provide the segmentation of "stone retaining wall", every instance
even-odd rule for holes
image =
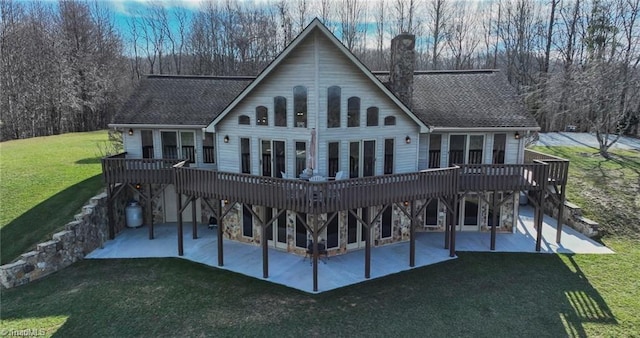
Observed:
[[[562,217],[563,223],[583,234],[591,238],[598,238],[600,235],[598,223],[583,216],[582,213],[581,207],[569,202],[565,202]],[[545,201],[545,213],[557,219],[558,217],[558,205],[548,196]]]
[[[107,196],[105,192],[90,199],[89,203],[83,206],[81,213],[75,216],[75,220],[65,225],[65,230],[53,234],[52,240],[37,244],[36,249],[23,254],[14,262],[0,266],[0,284],[6,288],[10,288],[28,283],[64,268],[77,261],[82,259],[89,253],[102,246],[108,238],[107,203]],[[125,220],[124,206],[130,195],[123,193],[118,200],[114,209],[114,214],[116,221],[116,233],[124,228]]]

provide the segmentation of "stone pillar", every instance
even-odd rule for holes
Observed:
[[[415,35],[403,33],[393,38],[391,42],[391,53],[390,86],[394,94],[410,109],[412,108],[413,78],[415,63]]]

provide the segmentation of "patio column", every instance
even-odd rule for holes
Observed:
[[[492,193],[492,197],[491,202],[493,211],[492,216],[491,236],[490,245],[490,249],[491,251],[495,251],[496,245],[496,229],[497,215],[497,211],[496,209],[500,206],[497,206],[496,201],[496,197],[497,193],[498,192],[494,191]],[[514,215],[514,220],[516,216],[517,215]]]
[[[196,205],[197,197],[193,196],[191,201],[192,213],[192,236],[193,240],[198,238],[197,229],[197,203]]]
[[[177,233],[178,237],[178,253],[179,257],[184,255],[183,244],[183,226],[182,211],[181,213],[182,207],[182,198],[180,193],[176,193],[176,201],[178,214],[177,215],[178,225],[178,229]]]
[[[261,222],[261,242],[262,246],[263,266],[263,278],[268,278],[268,245],[267,234],[266,229],[267,227],[264,222]]]
[[[411,213],[410,232],[410,267],[414,267],[415,265],[415,236],[416,218],[417,216],[415,212],[415,204],[415,200],[411,202],[410,215]]]
[[[222,201],[218,200],[217,201],[216,213],[217,219],[217,239],[218,261],[218,266],[224,266],[223,253],[223,218],[224,218],[222,205]]]
[[[544,197],[545,193],[544,190],[540,190],[537,203],[538,203],[535,213],[535,226],[537,230],[536,242],[536,246],[535,250],[540,253],[541,249],[542,233],[543,213],[543,209]]]
[[[368,279],[370,278],[371,262],[371,223],[370,223],[366,225],[365,240],[365,278]]]
[[[147,189],[147,197],[146,201],[147,215],[149,223],[149,238],[150,240],[154,239],[154,233],[153,212],[153,194],[152,184],[148,184]]]
[[[556,239],[556,243],[560,244],[561,240],[563,222],[564,206],[566,199],[565,189],[566,187],[566,183],[562,182],[561,187],[560,200],[558,206],[557,228]],[[565,180],[568,174],[567,172],[564,176]],[[568,173],[568,165],[566,169]]]
[[[459,199],[458,201],[458,196],[457,194],[452,197],[453,202],[452,223],[450,234],[450,248],[449,246],[450,253],[450,257],[455,257],[456,232],[455,228],[458,221],[458,207]]]
[[[313,241],[312,249],[313,253],[313,290],[318,292],[318,223],[318,215],[313,213],[313,229],[312,233]]]

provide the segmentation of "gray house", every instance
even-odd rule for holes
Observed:
[[[411,239],[415,231],[445,231],[450,242],[457,231],[513,232],[520,191],[543,191],[549,178],[549,163],[533,163],[547,157],[525,156],[524,136],[540,129],[499,70],[442,71],[414,71],[414,36],[403,34],[393,39],[390,72],[370,72],[317,18],[257,77],[173,76],[147,75],[110,126],[123,131],[126,154],[112,160],[129,161],[118,168],[144,168],[132,164],[187,160],[189,169],[180,164],[176,176],[167,175],[162,182],[116,172],[111,161],[105,165],[105,175],[113,193],[117,183],[150,183],[152,222],[178,222],[182,227],[182,218],[221,223],[219,235],[229,239],[305,255],[310,239],[323,243],[329,255]],[[561,187],[567,176],[563,171],[552,178]]]

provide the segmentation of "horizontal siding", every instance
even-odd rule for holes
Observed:
[[[418,157],[418,170],[423,170],[428,168],[428,164],[429,156],[428,157],[429,149],[429,144],[430,134],[422,133],[419,137],[419,143],[418,148],[419,146]]]

